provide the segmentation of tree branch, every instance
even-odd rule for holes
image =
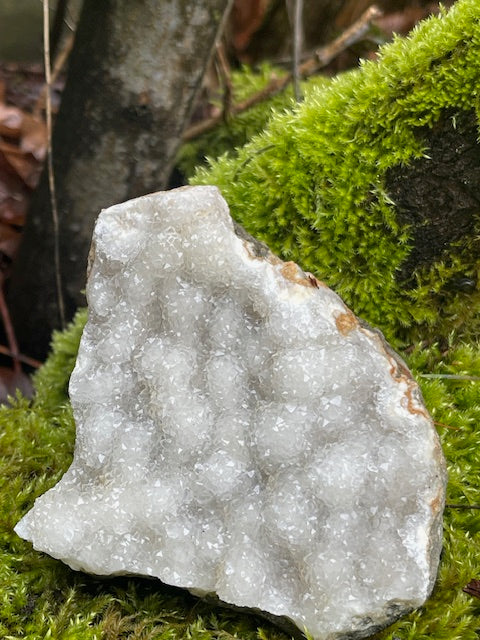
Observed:
[[[53,164],[52,141],[52,116],[51,93],[52,82],[51,75],[50,48],[49,25],[49,0],[43,0],[44,58],[47,91],[46,96],[47,141],[47,164],[52,216],[54,240],[54,254],[55,276],[58,307],[61,327],[65,328],[65,314],[63,298],[62,280],[61,276],[60,267],[59,232],[59,220],[57,206],[54,175]]]
[[[376,5],[371,5],[353,25],[331,43],[315,51],[315,55],[307,60],[298,67],[298,77],[308,77],[327,65],[343,51],[356,42],[362,39],[368,31],[373,20],[383,14]],[[235,116],[266,100],[284,90],[292,82],[293,74],[289,73],[281,78],[273,74],[268,85],[242,102],[231,106],[231,115]],[[185,143],[215,128],[223,119],[223,112],[195,124],[186,129],[182,138]]]

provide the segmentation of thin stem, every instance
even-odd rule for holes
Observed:
[[[53,228],[55,277],[56,283],[57,301],[61,327],[65,328],[65,314],[62,290],[62,282],[60,268],[59,225],[53,165],[52,142],[52,117],[51,88],[52,84],[51,77],[49,24],[49,0],[43,0],[43,28],[44,50],[44,61],[47,90],[46,95],[47,146],[47,158],[48,178],[51,204]]]
[[[436,374],[432,373],[430,374],[419,374],[419,377],[430,379],[447,379],[451,380],[480,381],[480,376],[469,375],[453,374]]]
[[[434,424],[448,429],[460,431],[461,430],[459,427],[455,427],[438,421],[434,421]]]
[[[450,504],[448,503],[444,505],[446,508],[459,509],[464,510],[468,510],[472,509],[476,510],[480,509],[480,505],[470,505]]]
[[[25,355],[21,353],[16,353],[10,348],[5,347],[4,345],[0,345],[0,354],[7,356],[11,358],[15,361],[21,362],[35,369],[37,369],[41,367],[43,363],[35,359]]]
[[[4,277],[3,273],[0,273],[0,312],[9,346],[10,354],[13,360],[13,370],[16,375],[20,374],[21,368],[18,345],[17,343],[15,334],[11,320],[9,311],[5,299],[3,287],[4,283]]]
[[[300,78],[300,73],[299,69],[303,46],[303,0],[294,0],[293,15],[293,66],[292,70],[294,93],[295,98],[298,103],[301,99]]]

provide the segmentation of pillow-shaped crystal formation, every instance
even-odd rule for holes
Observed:
[[[225,202],[215,187],[186,187],[133,200],[102,211],[95,228],[88,285],[89,316],[69,388],[78,431],[73,463],[59,483],[40,498],[15,529],[40,549],[77,569],[100,575],[144,574],[200,594],[216,594],[223,602],[254,609],[307,630],[317,639],[365,637],[426,600],[432,588],[439,560],[446,471],[438,439],[410,373],[377,332],[360,322],[330,289],[292,263],[285,263],[235,230]]]

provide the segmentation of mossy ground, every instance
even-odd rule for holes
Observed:
[[[480,376],[480,353],[475,305],[480,301],[478,292],[466,299],[453,296],[442,310],[432,294],[451,273],[476,274],[478,257],[465,258],[455,265],[440,261],[431,273],[418,274],[418,288],[406,294],[395,280],[396,269],[409,250],[409,231],[399,226],[384,186],[385,170],[425,153],[414,136],[415,127],[432,125],[444,109],[478,109],[480,34],[480,10],[477,0],[460,0],[451,14],[428,22],[407,41],[398,41],[385,49],[381,61],[314,90],[302,106],[271,117],[266,132],[230,158],[223,158],[197,180],[220,185],[236,217],[252,233],[266,240],[274,251],[295,260],[333,285],[359,313],[383,329],[397,346],[424,333],[441,338],[441,350],[433,340],[428,348],[418,347],[403,354],[415,372],[440,435],[449,466],[448,504],[467,506],[480,504],[480,381],[465,376]],[[52,356],[35,377],[36,397],[32,403],[20,398],[0,411],[0,638],[13,639],[187,639],[211,640],[235,636],[244,640],[286,638],[277,628],[254,616],[221,609],[153,580],[134,578],[100,579],[72,571],[60,562],[36,552],[13,532],[13,526],[32,505],[35,498],[55,484],[70,464],[74,443],[74,425],[66,390],[85,316],[83,311],[69,330],[54,337]],[[472,578],[480,578],[480,510],[446,508],[444,547],[436,589],[426,605],[376,636],[378,640],[477,640],[480,632],[480,601],[461,591]]]

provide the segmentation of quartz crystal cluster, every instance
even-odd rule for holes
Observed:
[[[308,630],[316,639],[363,638],[424,601],[432,589],[439,559],[445,480],[444,462],[436,434],[410,373],[377,332],[360,322],[331,290],[293,263],[283,262],[234,226],[226,204],[215,187],[187,187],[146,196],[103,210],[95,227],[87,292],[90,312],[69,388],[77,426],[74,461],[60,482],[40,498],[15,528],[18,534],[73,568],[101,575],[128,574],[150,575],[198,594],[214,594],[225,603],[251,608]]]

